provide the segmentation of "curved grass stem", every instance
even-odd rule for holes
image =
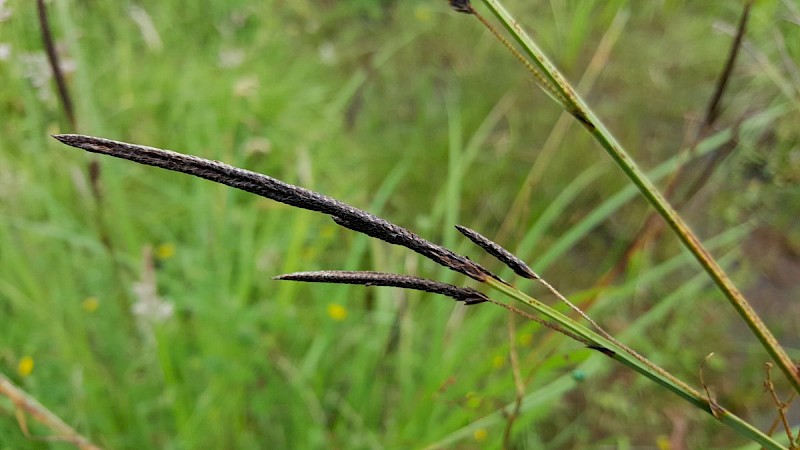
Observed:
[[[485,283],[496,290],[531,307],[541,316],[545,317],[573,335],[577,336],[579,341],[588,343],[589,347],[598,351],[628,367],[669,390],[693,405],[708,413],[746,437],[768,449],[786,449],[784,447],[749,423],[718,404],[665,370],[627,347],[612,339],[607,338],[511,286],[490,278]]]
[[[668,202],[616,139],[539,48],[534,41],[522,28],[498,0],[482,0],[521,48],[530,61],[547,80],[549,85],[557,91],[559,99],[564,99],[564,108],[579,120],[662,217],[684,245],[694,256],[762,344],[795,389],[800,393],[800,373],[794,363],[749,303],[673,207]]]
[[[55,433],[50,439],[69,443],[82,450],[100,450],[100,448],[78,432],[25,391],[13,384],[4,374],[0,373],[0,396],[6,397],[13,403],[19,414],[20,426],[25,434],[30,438],[25,424],[24,417],[29,416]]]

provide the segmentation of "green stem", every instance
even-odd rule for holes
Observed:
[[[695,257],[758,339],[796,390],[800,393],[800,373],[791,359],[748,302],[681,217],[640,169],[610,132],[522,28],[498,0],[483,0],[483,2],[499,20],[525,53],[566,102],[563,106],[583,124],[668,224],[684,245]]]
[[[784,447],[746,421],[707,398],[699,392],[652,362],[621,345],[598,334],[567,316],[514,288],[498,281],[491,279],[485,282],[493,288],[516,300],[524,303],[532,308],[539,314],[555,322],[566,330],[578,336],[604,354],[630,368],[669,390],[693,405],[708,413],[749,439],[768,449],[786,449]]]

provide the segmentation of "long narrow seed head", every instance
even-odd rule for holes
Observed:
[[[272,277],[276,280],[346,284],[373,286],[386,286],[423,291],[447,296],[468,305],[481,303],[490,300],[482,293],[470,288],[457,286],[432,280],[411,276],[380,272],[362,271],[313,271],[311,272],[299,272]]]
[[[390,243],[406,247],[441,265],[482,282],[492,276],[490,272],[476,263],[441,246],[428,241],[404,228],[333,198],[301,187],[289,184],[268,176],[199,157],[156,148],[77,134],[63,134],[53,136],[61,142],[90,152],[104,154],[144,164],[193,175],[249,192],[292,206],[331,215],[340,225]]]
[[[517,274],[523,277],[531,279],[539,279],[540,277],[523,261],[501,246],[474,230],[460,225],[456,225],[456,229],[480,247],[510,268]]]

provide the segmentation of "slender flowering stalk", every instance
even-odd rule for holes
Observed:
[[[82,135],[56,135],[55,138],[65,144],[91,152],[104,154],[144,164],[193,175],[253,193],[296,207],[329,214],[335,222],[341,226],[388,242],[406,247],[444,266],[482,282],[492,279],[505,284],[499,277],[476,263],[441,246],[432,243],[401,227],[330,197],[260,174],[241,169],[219,162],[161,149]],[[283,280],[388,286],[419,290],[448,296],[469,305],[492,300],[476,290],[411,276],[374,272],[323,271],[319,272],[303,272],[278,276],[274,279]],[[520,271],[533,273],[523,262],[498,245],[474,231],[461,227],[462,232],[466,232],[479,242],[488,242],[494,245],[480,245],[500,255],[501,261],[514,266]],[[497,304],[588,345],[587,340],[555,324],[536,318],[525,312],[504,303],[492,301]]]
[[[534,70],[545,77],[550,87],[554,89],[558,102],[586,128],[625,174],[631,180],[705,270],[781,369],[796,391],[800,393],[800,370],[744,296],[684,220],[649,179],[571,85],[533,40],[498,0],[482,0],[522,50],[525,56],[509,45],[507,40],[480,16],[473,13],[528,69],[535,66]]]
[[[476,231],[464,226],[456,225],[456,229],[488,253],[513,270],[516,274],[525,278],[534,279],[540,279],[539,275],[534,272],[526,263],[498,244]]]
[[[331,215],[339,225],[390,243],[406,247],[447,268],[461,273],[481,282],[494,275],[478,264],[439,245],[433,243],[397,225],[340,201],[316,192],[280,181],[268,176],[199,157],[156,148],[77,134],[64,134],[52,136],[65,144],[91,152],[103,154],[200,177],[268,198],[292,206]]]
[[[272,279],[281,280],[345,284],[373,286],[385,286],[416,290],[443,295],[463,302],[467,305],[471,305],[490,301],[486,295],[474,289],[466,287],[460,287],[428,279],[405,275],[390,273],[367,271],[312,271],[308,272],[300,272],[276,276]]]
[[[674,392],[693,404],[712,413],[718,418],[768,448],[781,448],[775,442],[752,426],[660,368],[614,341],[592,331],[577,322],[507,284],[476,263],[445,248],[429,242],[405,229],[327,196],[279,181],[270,177],[230,166],[222,163],[160,149],[79,135],[57,135],[57,139],[64,143],[92,152],[105,154],[145,164],[190,174],[256,194],[293,206],[331,215],[338,224],[355,231],[409,248],[448,268],[465,274],[533,308],[542,318],[538,322],[570,337],[624,364]],[[368,272],[313,272],[284,275],[278,278],[288,280],[395,286],[444,294],[468,304],[489,301],[526,317],[532,317],[527,313],[512,306],[494,300],[474,290],[402,275]],[[472,233],[474,238],[485,247],[497,251],[485,237]]]
[[[498,244],[474,230],[457,224],[456,229],[495,258],[502,262],[520,276],[538,281],[554,294],[569,307],[592,325],[601,335],[645,364],[651,363],[629,347],[617,340],[605,330],[582,310],[566,298],[556,289],[532,270],[526,263]],[[614,352],[602,346],[591,344],[576,335],[570,335],[566,330],[553,329],[585,343],[588,347],[600,351],[609,356],[613,356]]]

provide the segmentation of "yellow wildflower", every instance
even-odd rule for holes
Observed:
[[[473,437],[476,441],[481,442],[486,440],[488,436],[488,431],[484,428],[479,428],[473,432]]]
[[[95,312],[99,306],[99,298],[92,296],[86,298],[82,303],[82,307],[85,312],[91,313]]]
[[[26,355],[19,361],[17,370],[19,375],[22,377],[26,377],[30,375],[34,368],[34,361],[32,357]]]
[[[164,243],[157,246],[155,251],[155,255],[157,259],[162,260],[166,260],[171,258],[175,256],[176,250],[176,246],[171,243]]]
[[[504,367],[506,362],[506,357],[503,355],[496,355],[492,360],[492,364],[493,368],[498,369]]]
[[[533,337],[532,333],[526,332],[522,332],[518,337],[518,343],[522,346],[526,346],[530,345],[533,339]]]
[[[342,321],[347,318],[348,313],[345,307],[339,304],[335,303],[331,303],[327,306],[327,310],[329,317],[335,321]]]
[[[473,392],[469,392],[466,394],[467,406],[472,409],[476,409],[481,406],[482,399],[477,393]]]

